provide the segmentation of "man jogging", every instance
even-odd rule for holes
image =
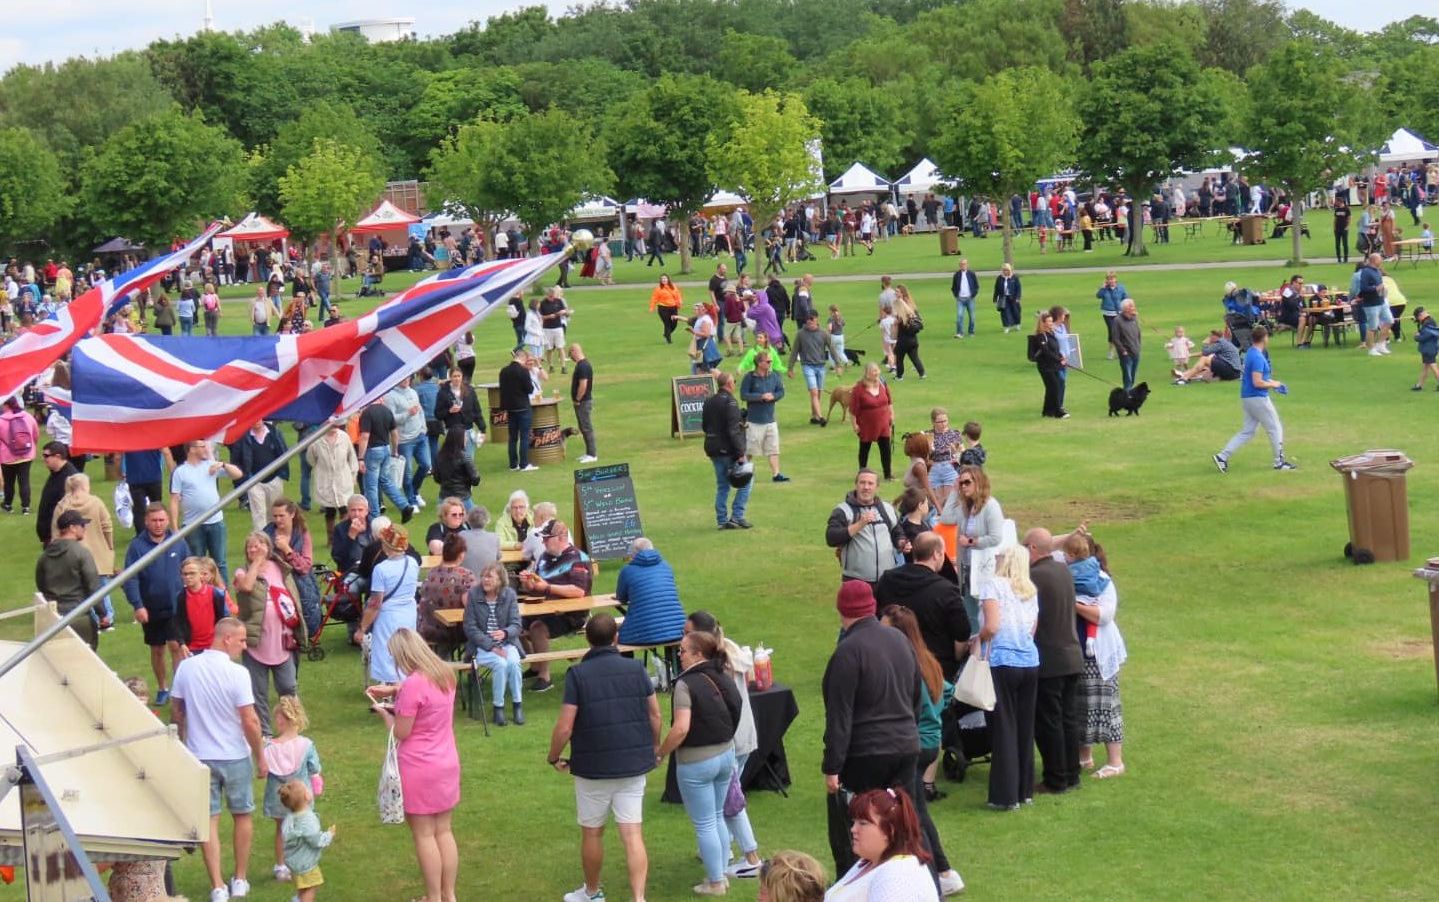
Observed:
[[[1240,391],[1241,403],[1244,415],[1244,426],[1213,459],[1220,472],[1227,473],[1229,457],[1241,447],[1253,438],[1257,429],[1263,426],[1272,446],[1275,470],[1295,470],[1297,466],[1286,459],[1283,450],[1283,428],[1269,394],[1271,389],[1287,395],[1285,384],[1272,378],[1270,361],[1266,355],[1268,332],[1264,326],[1255,326],[1251,336],[1251,344],[1244,357]]]

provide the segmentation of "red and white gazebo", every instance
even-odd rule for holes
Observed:
[[[256,212],[251,212],[238,223],[229,229],[218,234],[216,238],[227,238],[235,241],[256,242],[265,242],[287,238],[290,231]]]
[[[386,198],[369,214],[361,219],[350,229],[350,233],[365,234],[399,229],[403,230],[412,224],[420,222],[421,218],[406,212],[395,205]]]

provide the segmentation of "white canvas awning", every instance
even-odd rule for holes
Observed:
[[[882,194],[890,191],[890,182],[857,161],[841,176],[829,184],[829,194]]]
[[[628,200],[624,205],[626,215],[638,219],[645,220],[663,218],[668,214],[666,205],[652,203],[642,197]]]
[[[901,194],[922,194],[946,187],[946,183],[936,164],[928,158],[924,158],[907,173],[894,183]]]
[[[748,204],[748,200],[741,195],[728,191],[720,190],[710,197],[703,207],[705,212],[725,212]]]
[[[375,210],[358,221],[350,231],[354,233],[368,233],[402,229],[411,224],[421,222],[420,217],[410,214],[399,208],[386,198]]]
[[[1379,160],[1381,164],[1424,161],[1439,158],[1439,148],[1418,135],[1404,128],[1399,128],[1379,150]]]
[[[581,222],[606,220],[618,218],[620,205],[618,201],[606,196],[588,196],[565,217],[568,222]]]
[[[26,744],[38,758],[110,743],[116,744],[41,764],[41,773],[61,800],[61,809],[93,860],[174,857],[204,841],[209,829],[209,772],[143,702],[136,698],[102,660],[70,630],[64,630],[0,679],[0,753],[13,762],[15,746]],[[0,803],[0,863],[20,864],[22,850],[20,792],[11,790]],[[48,605],[34,607],[34,629],[37,634],[58,619]],[[0,659],[9,659],[24,645],[19,641],[0,642]]]

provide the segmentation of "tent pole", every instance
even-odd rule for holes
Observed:
[[[1,679],[22,661],[81,616],[88,616],[91,609],[108,595],[110,591],[121,586],[167,552],[171,547],[196,530],[215,513],[222,512],[227,505],[263,481],[330,431],[343,424],[344,420],[335,418],[299,441],[268,465],[232,489],[188,525],[174,532],[163,541],[112,577],[89,596],[27,643],[11,657],[0,664]]]

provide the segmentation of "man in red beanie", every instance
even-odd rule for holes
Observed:
[[[897,787],[914,794],[919,744],[916,715],[923,685],[913,646],[902,633],[875,620],[876,601],[867,582],[847,579],[840,587],[836,604],[842,627],[841,636],[827,666],[822,683],[826,721],[822,767],[829,795],[828,832],[837,874],[845,874],[856,860],[851,845],[848,805],[851,796],[873,789]]]

